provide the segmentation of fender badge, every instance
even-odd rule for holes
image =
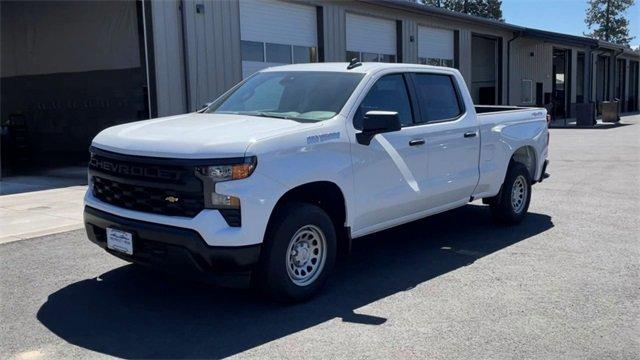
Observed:
[[[179,198],[172,196],[169,196],[165,197],[165,200],[171,203],[175,203],[179,201]]]
[[[332,133],[328,133],[317,135],[308,136],[307,139],[307,143],[308,145],[315,144],[332,140],[339,139],[340,137],[340,133],[338,132],[334,132]]]

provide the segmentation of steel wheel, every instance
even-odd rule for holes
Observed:
[[[314,282],[321,273],[325,264],[327,249],[327,242],[324,234],[320,228],[314,225],[305,225],[296,231],[290,240],[286,255],[286,266],[289,277],[293,283],[299,286],[305,286]]]
[[[524,208],[526,203],[527,197],[527,181],[524,176],[520,175],[515,179],[512,189],[511,194],[511,203],[514,213],[520,213]]]

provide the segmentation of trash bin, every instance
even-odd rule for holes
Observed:
[[[602,115],[602,122],[616,123],[620,121],[619,110],[619,101],[616,100],[612,101],[604,101],[601,103]]]
[[[596,111],[595,103],[590,102],[588,103],[577,103],[575,108],[576,110],[576,124],[579,126],[594,126],[596,123],[595,117]]]

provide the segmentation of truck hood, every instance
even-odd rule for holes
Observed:
[[[99,133],[93,140],[92,145],[100,149],[133,155],[160,157],[197,158],[212,158],[243,157],[248,146],[253,142],[301,127],[313,126],[315,124],[303,123],[292,120],[229,114],[212,114],[190,113],[182,115],[142,121],[120,125],[108,128]]]

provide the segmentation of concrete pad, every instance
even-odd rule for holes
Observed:
[[[64,168],[50,169],[37,173],[33,174],[4,177],[0,178],[0,195],[16,194],[51,189],[55,189],[74,186],[87,185],[87,172],[86,167],[66,167]]]
[[[64,188],[29,192],[17,194],[0,196],[0,243],[3,243],[83,228],[83,223],[82,219],[83,199],[87,186],[73,186]]]

